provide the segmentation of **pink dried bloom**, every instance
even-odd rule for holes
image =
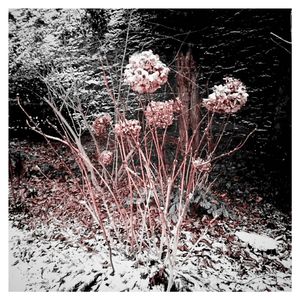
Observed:
[[[165,128],[173,123],[174,116],[173,111],[173,103],[168,101],[166,102],[159,102],[151,101],[148,105],[145,112],[146,119],[149,125],[152,126],[160,128]]]
[[[149,125],[152,126],[160,128],[165,128],[171,125],[172,125],[174,117],[174,113],[180,113],[182,109],[182,104],[181,99],[177,98],[174,100],[170,100],[165,102],[157,101],[158,102],[152,101],[150,103],[147,107],[145,113],[146,118]]]
[[[109,114],[106,113],[96,118],[93,123],[92,127],[95,134],[95,135],[100,137],[101,136],[105,135],[108,131],[108,129],[111,123],[112,118],[111,117]]]
[[[241,109],[241,107],[245,105],[248,95],[246,91],[246,87],[240,80],[229,77],[224,77],[225,85],[214,86],[213,93],[209,95],[208,99],[203,99],[203,105],[210,111],[221,113],[234,113]]]
[[[211,169],[211,163],[208,161],[206,161],[200,158],[196,158],[198,159],[193,159],[192,163],[195,169],[200,172],[209,172]]]
[[[154,92],[167,82],[169,68],[159,60],[159,56],[153,54],[152,50],[144,51],[138,54],[135,54],[130,57],[129,62],[124,72],[125,77],[124,81],[131,86],[132,90],[141,94],[146,93],[152,93]]]
[[[99,156],[99,160],[102,164],[106,166],[111,164],[113,159],[113,153],[111,151],[105,150],[101,152]]]
[[[170,101],[173,105],[173,112],[175,113],[179,113],[181,112],[183,107],[182,102],[179,98],[178,96],[175,100],[169,100],[169,103]]]
[[[115,126],[115,132],[118,136],[122,136],[122,135],[130,137],[137,140],[140,134],[141,127],[139,121],[137,120],[129,120],[125,119],[124,121],[119,121]]]

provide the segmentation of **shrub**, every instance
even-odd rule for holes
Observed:
[[[214,136],[210,130],[214,119],[214,113],[235,113],[245,104],[248,95],[244,86],[238,79],[226,78],[226,85],[213,88],[215,92],[203,101],[203,117],[197,127],[198,129],[183,142],[175,138],[175,148],[171,151],[168,143],[169,127],[176,122],[173,114],[182,114],[182,105],[180,99],[165,101],[151,101],[146,107],[140,97],[146,93],[153,93],[167,82],[169,70],[151,50],[132,55],[124,73],[125,81],[137,94],[144,117],[137,119],[127,119],[124,114],[119,112],[116,99],[112,98],[116,113],[114,123],[110,115],[104,114],[96,117],[91,125],[75,102],[65,101],[65,95],[61,94],[62,104],[59,108],[55,100],[60,91],[49,85],[49,96],[44,99],[53,110],[61,126],[60,136],[50,136],[40,131],[32,119],[28,119],[33,129],[44,135],[48,139],[57,140],[68,146],[80,168],[82,176],[83,191],[87,191],[83,196],[81,202],[91,214],[99,225],[106,240],[110,253],[110,258],[113,271],[112,250],[113,241],[121,244],[133,254],[137,254],[143,251],[153,251],[168,272],[168,290],[172,287],[177,249],[182,225],[196,190],[209,191],[209,174],[216,160],[233,153],[242,147],[247,138],[230,151],[217,155],[216,151],[223,136],[224,128],[219,131],[219,135]],[[79,113],[84,126],[88,131],[94,142],[98,160],[94,160],[85,149],[81,141],[81,131],[74,128],[74,124],[62,114],[62,105],[66,108],[72,121],[72,116]],[[200,135],[200,141],[196,151],[192,146],[195,135]],[[98,138],[103,135],[107,138],[104,149]]]

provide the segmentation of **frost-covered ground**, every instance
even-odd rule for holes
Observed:
[[[167,272],[152,253],[146,252],[134,257],[129,256],[121,245],[113,244],[113,260],[116,272],[113,276],[108,257],[108,252],[100,235],[90,238],[86,229],[82,228],[77,224],[67,227],[57,222],[46,225],[40,224],[34,230],[21,223],[22,216],[11,216],[9,229],[10,269],[9,291],[165,291]],[[178,250],[178,257],[175,269],[175,283],[172,290],[181,291],[291,291],[292,280],[291,237],[289,219],[267,203],[256,209],[261,211],[261,215],[255,219],[251,216],[243,215],[241,223],[227,219],[220,220],[206,230],[200,220],[184,228]],[[87,237],[83,245],[82,237]],[[76,234],[72,228],[76,226]],[[200,240],[195,244],[201,235]]]
[[[11,187],[9,225],[9,291],[165,291],[169,270],[162,265],[156,253],[148,250],[138,254],[131,253],[129,247],[115,242],[112,246],[112,257],[116,272],[113,276],[107,248],[91,216],[80,203],[81,195],[76,184],[76,178],[69,178],[53,153],[53,156],[45,144],[33,146],[26,143],[12,146],[31,158],[26,160],[27,175],[13,180]],[[227,217],[222,216],[211,223],[212,217],[208,211],[189,215],[182,225],[183,229],[178,246],[177,258],[174,270],[174,284],[171,290],[176,291],[292,291],[292,258],[291,217],[282,213],[259,197],[249,197],[249,199],[227,198],[225,193],[219,197],[226,203]],[[57,149],[65,160],[73,162],[67,151],[59,145]]]

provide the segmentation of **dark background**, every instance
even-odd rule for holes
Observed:
[[[172,60],[178,51],[185,51],[190,48],[198,65],[198,82],[201,88],[201,96],[206,97],[208,93],[207,87],[211,87],[215,84],[223,84],[223,76],[232,76],[240,79],[244,82],[248,89],[249,96],[247,104],[232,120],[232,126],[240,134],[246,134],[256,125],[258,129],[242,150],[218,164],[212,176],[218,176],[216,187],[242,199],[254,201],[259,197],[274,204],[285,212],[291,212],[291,45],[272,34],[273,33],[286,40],[291,42],[291,9],[230,9],[215,10],[181,9],[153,10],[137,10],[142,17],[144,26],[151,29],[154,35],[152,50],[160,55],[166,61],[172,65]],[[24,117],[17,107],[15,102],[10,101],[10,127],[24,127]],[[28,106],[42,117],[50,112],[38,101],[31,101]],[[24,130],[10,131],[10,137],[25,137]],[[33,138],[32,133],[26,136]]]
[[[241,79],[248,86],[249,99],[248,104],[236,115],[233,126],[240,132],[249,132],[253,126],[257,126],[258,130],[241,151],[219,165],[215,171],[219,176],[217,183],[220,188],[230,191],[237,196],[246,198],[261,197],[265,200],[273,203],[285,211],[290,211],[291,207],[291,45],[274,36],[273,34],[291,42],[291,10],[267,9],[245,9],[237,10],[180,10],[158,11],[157,25],[156,30],[172,37],[163,42],[171,43],[184,51],[190,46],[199,68],[199,84],[204,87],[222,83],[222,78],[227,75]],[[208,96],[204,91],[203,96]]]

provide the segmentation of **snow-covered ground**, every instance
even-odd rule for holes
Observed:
[[[115,250],[113,260],[116,273],[112,276],[112,270],[108,261],[108,250],[103,246],[104,242],[100,236],[90,241],[93,246],[93,252],[87,252],[84,248],[80,247],[76,241],[72,240],[72,232],[67,232],[54,226],[41,226],[35,230],[21,230],[12,226],[12,222],[10,222],[10,254],[9,263],[10,267],[9,282],[9,291],[120,291],[135,290],[144,291],[148,290],[148,280],[142,278],[144,273],[150,271],[146,268],[141,266],[137,267],[136,262],[129,260],[123,255]],[[64,234],[68,236],[68,241],[63,242],[59,240],[51,240],[50,237],[56,236]],[[154,290],[161,290],[161,287],[155,287]]]
[[[113,260],[116,273],[112,275],[112,270],[109,263],[108,251],[100,234],[85,240],[85,247],[78,242],[79,237],[87,236],[85,228],[79,229],[80,235],[74,233],[70,228],[66,228],[57,224],[45,225],[40,224],[33,230],[18,225],[18,221],[14,220],[9,222],[9,247],[10,251],[9,264],[9,291],[16,291],[164,291],[165,283],[161,280],[167,277],[168,271],[164,269],[155,256],[149,253],[141,253],[133,259],[127,256],[124,250],[124,246],[113,245]],[[178,291],[291,291],[292,262],[291,257],[290,232],[284,223],[280,223],[280,215],[278,212],[276,229],[260,228],[258,223],[251,229],[241,225],[237,228],[230,225],[230,221],[223,220],[205,232],[183,230],[181,238],[174,273],[175,282],[174,289]],[[202,234],[203,236],[195,246],[194,243]],[[160,274],[160,279],[155,279]]]

